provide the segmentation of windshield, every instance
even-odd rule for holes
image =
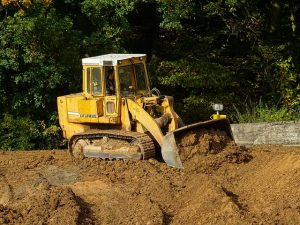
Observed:
[[[130,65],[126,66],[122,66],[118,68],[119,77],[120,81],[120,92],[122,96],[126,96],[134,94],[133,93],[134,84],[133,75],[132,66]]]
[[[147,90],[147,84],[145,71],[144,64],[140,63],[138,64],[124,66],[120,66],[118,69],[119,76],[120,82],[120,92],[122,96],[126,96],[135,94],[144,94]]]
[[[134,67],[135,65],[135,70],[137,82],[137,93],[144,93],[147,89],[146,83],[147,85],[146,80],[146,76],[144,66],[145,65],[141,63],[139,64],[135,64]]]

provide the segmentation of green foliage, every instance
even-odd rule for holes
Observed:
[[[112,22],[114,23],[118,23],[122,24],[125,20],[119,20],[117,19],[122,19],[127,13],[133,10],[135,5],[137,1],[133,1],[125,0],[122,1],[118,0],[84,0],[82,3],[82,11],[90,17],[96,24],[98,19],[101,19],[103,24],[103,22],[108,24]]]
[[[269,107],[266,105],[260,104],[256,106],[250,106],[246,105],[244,112],[242,112],[234,106],[235,112],[233,115],[234,117],[234,121],[240,123],[246,123],[265,122],[289,121],[293,121],[300,120],[300,108],[296,109],[292,109],[284,107],[277,108],[275,107]]]
[[[203,117],[203,111],[208,119],[210,113],[208,109],[213,102],[223,102],[228,108],[229,115],[233,109],[231,105],[234,101],[238,108],[242,108],[245,101],[255,102],[263,96],[266,103],[273,107],[281,107],[295,109],[299,106],[299,84],[300,80],[299,57],[295,57],[298,52],[299,35],[295,37],[295,29],[291,30],[284,25],[290,19],[289,9],[296,9],[289,3],[283,5],[278,2],[281,18],[278,17],[278,12],[272,6],[268,7],[259,1],[230,0],[226,1],[190,1],[191,8],[187,7],[189,16],[180,17],[181,6],[170,8],[176,18],[174,20],[179,26],[160,27],[167,28],[165,35],[166,41],[159,52],[162,59],[159,63],[158,72],[159,80],[166,90],[180,89],[184,94],[176,96],[182,101],[179,105],[182,115],[200,108],[199,119]],[[283,40],[281,32],[286,33]],[[164,6],[167,8],[168,2],[164,2]],[[164,13],[162,18],[164,22]]]
[[[56,96],[81,91],[81,69],[80,58],[109,53],[147,53],[150,63],[153,82],[162,89],[162,93],[174,96],[176,111],[183,115],[185,122],[190,122],[208,119],[212,113],[211,104],[222,102],[225,106],[225,114],[240,121],[254,121],[261,120],[268,121],[298,118],[300,99],[300,29],[300,2],[295,1],[221,0],[208,1],[188,0],[67,0],[58,1],[54,0],[2,0],[0,4],[0,115],[8,114],[1,119],[2,132],[9,138],[0,140],[5,149],[28,148],[56,148],[62,145],[56,117]],[[268,107],[261,105],[244,110],[245,102],[256,102],[262,98]],[[20,131],[14,127],[18,124],[22,124]],[[16,143],[15,138],[21,139]]]
[[[125,17],[129,12],[133,11],[136,1],[131,1],[127,0],[123,1],[117,0],[84,0],[81,5],[81,9],[84,14],[89,18],[90,26],[94,28],[89,39],[88,37],[85,42],[90,46],[95,45],[98,47],[97,52],[98,55],[100,50],[104,53],[109,51],[114,52],[118,52],[120,53],[125,51],[120,46],[122,45],[126,35],[130,35],[130,33],[127,33],[130,28],[127,20]]]
[[[53,97],[62,87],[72,80],[77,79],[69,75],[70,73],[78,76],[80,74],[74,69],[79,68],[79,42],[76,31],[72,31],[72,21],[67,17],[59,17],[54,9],[43,9],[31,9],[23,15],[16,14],[12,16],[7,17],[0,22],[0,74],[1,90],[5,96],[1,102],[1,108],[10,113],[25,116],[29,115],[33,117],[42,118],[46,118],[41,113],[49,113],[54,110]]]
[[[50,125],[49,127],[45,127],[45,128],[41,130],[42,139],[39,143],[42,149],[57,149],[66,148],[67,146],[66,140],[64,140],[63,141],[60,127],[57,125]]]
[[[40,138],[40,134],[38,129],[35,123],[31,120],[27,118],[15,118],[11,115],[6,114],[0,123],[0,149],[3,150],[20,150],[33,149],[35,146],[35,141]]]
[[[223,88],[219,83],[229,83],[228,81],[230,72],[220,65],[215,63],[209,62],[202,58],[193,57],[189,57],[185,59],[181,59],[174,61],[165,61],[161,62],[158,68],[158,72],[163,74],[160,77],[161,84],[166,85],[172,86],[176,86],[180,85],[184,88],[188,88],[192,90],[198,89],[211,89],[218,90]]]
[[[207,61],[205,58],[199,58],[195,57],[188,57],[185,59],[181,59],[173,61],[165,61],[161,62],[158,68],[158,74],[159,80],[162,85],[174,87],[176,89],[182,89],[181,96],[175,92],[176,97],[181,99],[183,104],[175,109],[182,115],[185,122],[194,122],[200,120],[207,120],[213,112],[211,106],[212,104],[221,102],[227,105],[232,101],[233,92],[236,84],[233,80],[233,76],[227,68],[215,63]],[[174,91],[169,94],[174,96]]]
[[[277,76],[278,84],[278,90],[282,99],[283,104],[287,107],[294,108],[299,107],[300,105],[300,75],[296,72],[294,70],[294,66],[293,61],[291,56],[284,60],[281,60],[276,64],[279,69],[279,71],[274,75]]]
[[[183,19],[187,19],[192,17],[193,15],[193,7],[195,7],[195,5],[193,1],[187,0],[173,0],[171,1],[159,0],[157,1],[159,8],[158,6],[158,11],[160,12],[162,16],[162,20],[160,24],[161,27],[169,30],[173,30],[182,29],[183,27],[181,22]]]
[[[56,125],[51,125],[47,127],[44,121],[34,121],[28,118],[24,117],[15,117],[6,113],[0,120],[0,150],[20,150],[43,149],[56,149],[64,147],[66,143],[62,140],[61,133],[61,129]]]

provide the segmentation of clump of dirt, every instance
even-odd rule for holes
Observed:
[[[179,144],[179,153],[180,157],[183,162],[185,168],[190,172],[201,172],[210,173],[214,170],[217,170],[224,162],[231,163],[242,163],[249,162],[252,158],[251,154],[246,148],[237,146],[233,140],[224,131],[209,129],[197,129],[189,132],[183,135],[178,137]]]
[[[5,208],[0,210],[4,216],[4,220],[8,221],[7,224],[22,224],[26,225],[37,224],[50,224],[54,225],[65,224],[76,225],[81,218],[80,217],[84,212],[81,206],[80,201],[75,195],[70,188],[66,188],[58,187],[50,185],[47,181],[44,180],[37,184],[29,188],[27,194],[23,198],[19,199],[14,199],[11,204],[11,209]],[[87,218],[86,224],[92,221]]]
[[[223,150],[226,145],[233,140],[227,136],[226,132],[217,130],[209,129],[200,129],[196,130],[190,131],[185,134],[181,135],[178,139],[179,143],[178,144],[180,148],[180,156],[183,162],[191,158],[195,155],[202,154],[200,155],[214,154],[218,153]]]
[[[24,169],[30,169],[41,166],[46,165],[50,165],[52,164],[54,159],[53,155],[43,156],[36,155],[38,156],[31,158],[28,159],[28,160],[26,164],[25,166],[24,164]]]
[[[6,207],[0,204],[0,224],[22,224],[23,218],[21,214],[17,211],[8,207]]]

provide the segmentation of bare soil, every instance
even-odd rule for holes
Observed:
[[[229,140],[223,132],[198,131],[190,133],[179,139],[180,153],[185,169],[179,170],[169,167],[165,164],[154,159],[143,161],[107,161],[99,159],[75,159],[70,157],[67,151],[60,150],[52,151],[38,151],[0,152],[0,224],[114,224],[258,224],[300,224],[300,147],[264,146],[257,146],[249,148],[239,147]]]

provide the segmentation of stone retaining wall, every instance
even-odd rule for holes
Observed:
[[[238,145],[244,145],[267,144],[293,145],[300,146],[300,122],[275,122],[271,123],[253,123],[235,124],[231,124],[233,134],[235,141]]]

